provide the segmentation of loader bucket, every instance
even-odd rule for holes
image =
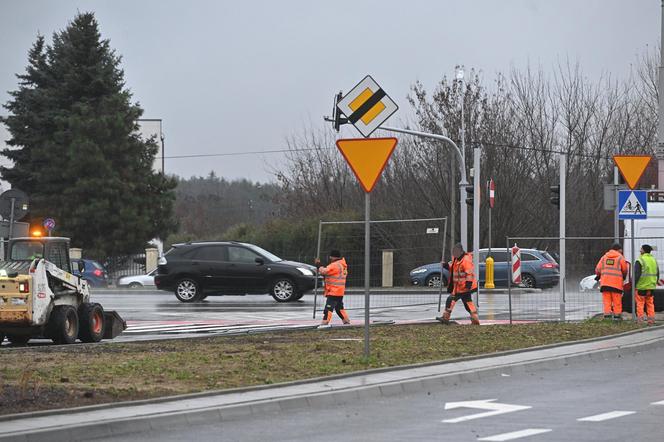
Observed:
[[[112,339],[116,337],[120,334],[127,328],[126,321],[124,321],[116,311],[104,311],[104,334],[103,339]]]

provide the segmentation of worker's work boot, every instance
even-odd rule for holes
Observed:
[[[450,317],[451,315],[451,311],[446,310],[442,313],[444,314],[440,317],[439,317],[434,318],[444,324],[449,324]]]
[[[616,321],[621,321],[623,320],[622,315],[623,314],[614,314],[613,316],[613,320]]]
[[[471,316],[471,324],[474,325],[480,325],[480,323],[479,318],[477,313],[472,313]]]

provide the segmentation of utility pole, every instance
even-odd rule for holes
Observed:
[[[662,0],[661,21],[661,27],[660,36],[661,40],[660,47],[660,63],[658,79],[658,115],[657,138],[656,156],[658,161],[658,189],[664,189],[664,0]]]
[[[474,187],[473,212],[473,264],[479,280],[479,273],[480,265],[479,261],[480,239],[480,216],[481,180],[480,166],[481,154],[481,147],[478,145],[473,148],[473,167],[474,171],[473,180]],[[478,283],[475,302],[479,308],[479,301],[480,285]]]
[[[559,249],[560,256],[559,269],[559,279],[560,317],[561,322],[565,322],[565,297],[566,275],[566,227],[565,223],[566,205],[566,169],[567,153],[559,153],[559,166],[560,170],[559,185],[560,186],[559,193]]]

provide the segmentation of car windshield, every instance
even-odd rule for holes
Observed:
[[[12,246],[10,258],[13,261],[20,261],[31,260],[44,257],[44,246],[42,243],[34,241],[17,241]]]
[[[546,259],[550,262],[555,263],[557,264],[556,260],[547,252],[545,251],[541,251],[541,253],[545,258]]]
[[[103,270],[103,268],[99,263],[95,261],[91,261],[91,262],[93,266],[94,267],[98,269]]]
[[[249,244],[246,244],[247,247],[268,259],[273,262],[283,261],[282,260],[281,258],[257,246]]]

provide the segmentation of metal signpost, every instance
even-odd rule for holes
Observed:
[[[631,267],[631,273],[632,317],[636,322],[635,298],[637,280],[635,280],[635,261],[636,257],[635,246],[635,232],[634,219],[647,219],[647,208],[648,196],[646,191],[638,191],[632,190],[637,186],[640,179],[646,169],[652,158],[650,155],[615,155],[613,159],[628,186],[631,190],[621,191],[618,192],[618,205],[617,203],[618,217],[621,220],[630,220]]]
[[[365,192],[365,255],[364,262],[365,282],[364,286],[365,298],[365,357],[369,358],[370,290],[370,194],[378,180],[397,144],[397,138],[367,138],[363,139],[341,139],[336,142],[337,146],[352,170]]]
[[[635,236],[634,219],[647,219],[647,191],[620,190],[619,193],[619,200],[618,204],[619,210],[619,220],[630,220],[630,233],[631,255],[630,259],[632,264],[631,266],[632,282],[631,286],[632,302],[632,315],[634,320],[636,320],[635,301],[636,286],[635,273],[635,261],[637,257],[635,249]]]
[[[399,108],[396,104],[375,81],[372,77],[368,75],[344,96],[338,95],[335,103],[333,120],[337,130],[341,122],[341,114],[345,115],[344,123],[352,123],[365,138],[338,140],[336,144],[363,188],[365,192],[365,257],[364,261],[365,283],[365,329],[364,356],[369,359],[370,354],[370,335],[369,331],[370,319],[370,194],[382,173],[398,141],[396,138],[367,138]]]

